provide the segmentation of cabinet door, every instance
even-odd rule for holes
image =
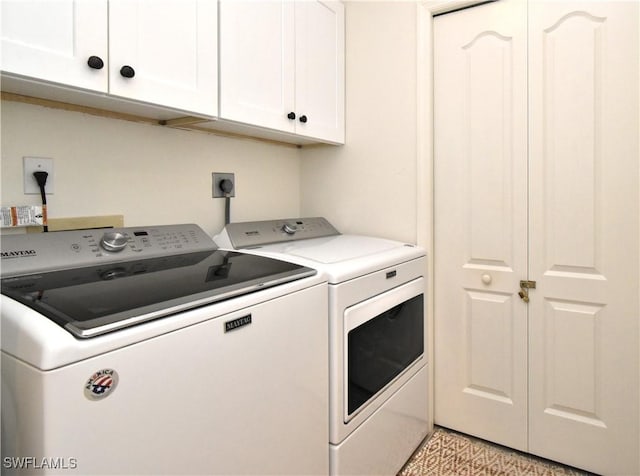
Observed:
[[[297,115],[296,132],[301,135],[338,143],[344,143],[344,7],[342,3],[331,1],[307,1],[296,3],[295,19],[296,29],[296,111]],[[300,120],[306,118],[306,123]]]
[[[107,40],[107,0],[3,0],[0,4],[1,11],[2,61],[2,71],[14,74],[106,93],[108,87],[107,58],[108,53]],[[104,63],[103,69],[94,69],[88,66],[88,59],[92,56],[98,56]]]
[[[527,305],[518,297],[519,281],[527,277],[527,142],[526,3],[516,0],[491,3],[438,17],[434,21],[434,73],[435,283],[435,423],[521,450],[527,450]]]
[[[296,120],[287,118],[289,113],[296,114],[294,90],[294,3],[285,1],[266,1],[220,0],[220,117],[226,119],[287,132],[294,132]]]
[[[530,277],[537,281],[537,290],[530,292],[530,451],[599,473],[608,474],[640,474],[639,453],[639,269],[639,125],[639,2],[531,2],[529,22],[530,154]]]
[[[217,2],[210,0],[109,0],[110,93],[122,97],[170,107],[208,116],[215,116],[217,112]],[[122,68],[126,66],[132,68],[134,77],[123,77]]]

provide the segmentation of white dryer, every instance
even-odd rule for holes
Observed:
[[[425,294],[426,255],[422,248],[409,244],[372,237],[341,234],[323,217],[231,223],[213,240],[221,247],[285,260],[316,269],[325,275],[329,285],[329,424],[330,472],[336,475],[359,474],[396,474],[433,427],[428,411],[427,327],[425,317]]]

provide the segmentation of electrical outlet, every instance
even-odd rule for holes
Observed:
[[[37,171],[43,171],[48,173],[45,189],[47,194],[53,194],[54,190],[54,173],[53,160],[52,158],[30,157],[23,157],[24,185],[24,194],[40,194],[40,189],[33,173]]]
[[[235,197],[235,188],[236,190],[234,173],[212,173],[212,198],[223,198],[226,196],[220,185],[223,180],[230,180],[233,186],[233,187],[228,196],[231,197]]]

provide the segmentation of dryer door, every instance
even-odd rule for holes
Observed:
[[[381,405],[383,401],[374,403],[378,394],[408,369],[424,352],[424,279],[420,278],[347,309],[345,313],[345,326],[344,421],[347,422],[367,405]]]

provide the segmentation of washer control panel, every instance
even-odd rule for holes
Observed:
[[[231,244],[234,249],[239,249],[257,247],[269,244],[329,236],[341,234],[324,217],[313,217],[311,218],[297,218],[261,221],[232,223],[225,226],[225,231]]]
[[[98,229],[3,236],[1,246],[1,277],[89,266],[110,262],[125,261],[216,249],[215,243],[200,227],[194,224],[168,225],[144,227],[132,227],[112,229]]]

